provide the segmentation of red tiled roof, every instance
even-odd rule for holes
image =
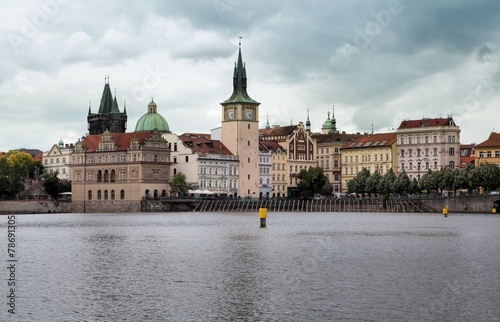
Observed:
[[[263,136],[263,137],[280,136],[286,136],[292,134],[295,129],[298,125],[292,125],[288,126],[278,126],[267,129],[259,129],[259,134]]]
[[[141,145],[146,139],[151,138],[151,132],[132,132],[130,133],[110,133],[114,142],[116,148],[117,146],[117,151],[123,151],[127,150],[130,146],[131,140],[134,138],[138,138]],[[87,152],[95,152],[98,147],[103,135],[101,134],[97,134],[93,135],[89,135],[85,138],[83,142],[83,146]]]
[[[396,142],[396,133],[382,133],[380,134],[372,134],[363,136],[356,139],[347,143],[341,147],[342,149],[367,148],[381,147],[386,146],[390,146]]]
[[[211,134],[189,133],[185,133],[179,136],[179,138],[183,142],[185,146],[189,147],[194,153],[199,153],[206,154],[208,153],[224,155],[232,155],[231,151],[219,140],[211,140]]]
[[[476,145],[476,149],[478,147],[500,147],[500,133],[492,132],[491,133],[488,139]]]
[[[454,122],[452,118],[437,118],[433,119],[423,118],[425,119],[415,120],[406,120],[402,121],[398,129],[418,128],[423,127],[428,127],[449,126],[455,126]]]

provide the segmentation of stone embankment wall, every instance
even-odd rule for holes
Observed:
[[[449,213],[492,213],[492,208],[497,207],[497,213],[500,213],[500,195],[478,195],[480,196],[460,197],[439,198],[423,199],[419,200],[425,204],[432,208],[441,210],[447,206]]]
[[[0,214],[28,214],[51,213],[71,213],[73,208],[71,202],[55,202],[51,200],[25,200],[21,201],[0,201]]]

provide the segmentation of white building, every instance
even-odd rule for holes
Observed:
[[[259,144],[259,198],[267,198],[271,197],[272,185],[272,180],[271,182],[272,174],[272,150],[269,148],[261,141]]]
[[[44,167],[46,172],[57,173],[57,177],[62,180],[72,180],[71,170],[71,164],[72,160],[71,155],[73,151],[73,144],[64,144],[62,139],[57,143],[59,144],[54,144],[50,150],[43,153],[42,159],[42,163]]]
[[[460,166],[460,129],[454,122],[451,116],[444,118],[438,118],[432,119],[426,118],[419,120],[404,120],[396,131],[397,139],[397,161],[398,172],[404,170],[410,178],[417,178],[418,181],[428,170],[437,171],[445,167],[453,169]]]

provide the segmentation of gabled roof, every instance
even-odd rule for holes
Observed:
[[[475,146],[476,148],[479,147],[481,148],[486,147],[500,147],[500,133],[492,132],[491,132],[489,137],[487,140],[480,143]]]
[[[398,129],[420,128],[425,127],[431,127],[452,126],[456,126],[456,125],[451,117],[447,117],[449,118],[436,118],[432,119],[428,118],[424,118],[419,120],[406,120],[402,121]]]
[[[211,134],[189,133],[185,133],[178,136],[183,143],[186,147],[190,148],[193,153],[210,154],[229,155],[233,155],[225,145],[221,141],[217,140],[211,140]]]
[[[342,146],[342,149],[366,148],[372,148],[385,147],[393,145],[396,141],[397,137],[396,138],[396,133],[382,133],[380,134],[372,134],[360,137]]]
[[[130,146],[132,139],[137,138],[142,146],[143,142],[151,137],[151,132],[134,132],[132,133],[110,133],[115,146],[117,147],[116,151],[126,151]],[[86,152],[96,152],[102,139],[103,135],[101,134],[96,134],[92,135],[88,135],[83,142],[83,146]]]

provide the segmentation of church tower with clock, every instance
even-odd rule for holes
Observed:
[[[235,65],[233,79],[233,93],[228,99],[221,103],[222,109],[222,121],[221,140],[224,144],[233,154],[238,156],[239,161],[238,172],[238,186],[239,196],[244,197],[259,197],[259,107],[260,103],[252,99],[247,92],[247,79],[245,66],[242,61],[241,48],[241,42],[239,46],[238,59]]]

